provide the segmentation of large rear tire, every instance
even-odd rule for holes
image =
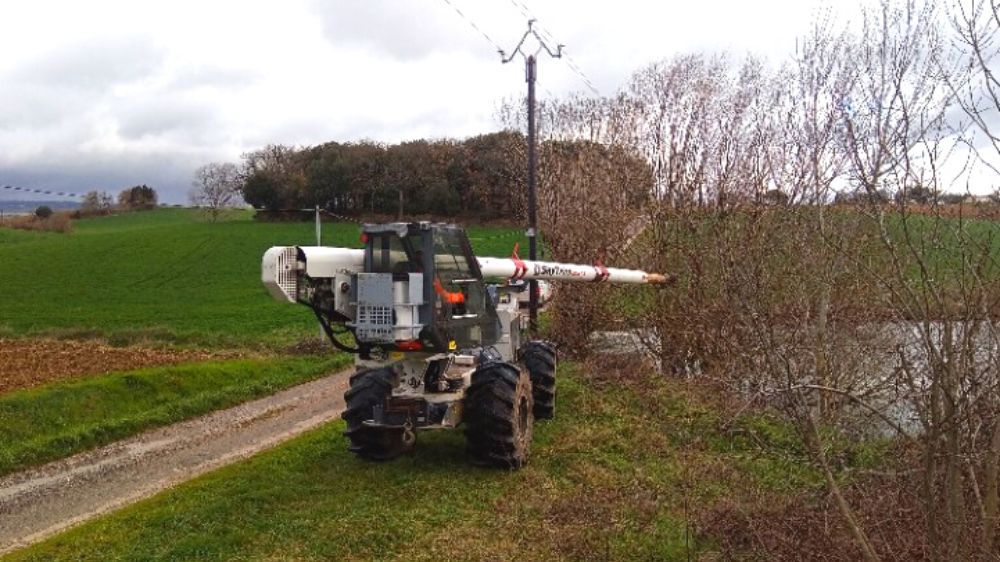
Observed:
[[[556,386],[557,354],[554,345],[546,341],[536,340],[525,343],[522,349],[522,359],[530,375],[534,402],[534,418],[539,419],[553,419],[555,410]]]
[[[482,365],[473,373],[471,383],[466,394],[464,419],[468,452],[477,464],[510,469],[519,469],[527,462],[531,444],[533,423],[533,402],[530,377],[513,365],[503,362],[492,362]]]
[[[346,408],[341,416],[347,423],[347,428],[344,434],[350,441],[349,450],[361,458],[377,461],[385,461],[390,460],[408,451],[411,447],[404,443],[402,430],[391,428],[377,428],[364,425],[365,421],[373,419],[374,406],[385,404],[386,399],[391,395],[394,376],[393,372],[389,367],[358,372],[350,378],[350,387],[345,394]]]

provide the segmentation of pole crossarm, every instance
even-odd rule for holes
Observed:
[[[530,56],[536,56],[543,50],[553,58],[561,58],[564,44],[557,44],[554,52],[547,43],[538,33],[533,27],[536,19],[528,19],[528,28],[510,54],[511,55],[507,55],[504,50],[500,49],[501,61],[505,64],[513,60],[515,56],[519,54],[526,58]],[[535,52],[530,55],[526,54],[522,49],[524,42],[529,36],[533,36],[538,42],[539,46]]]

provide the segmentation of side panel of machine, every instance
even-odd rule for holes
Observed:
[[[262,259],[262,281],[271,296],[275,299],[281,301],[296,302],[298,290],[298,272],[296,247],[272,247],[265,252]]]
[[[368,343],[379,343],[390,344],[394,343],[393,330],[394,325],[393,308],[393,282],[391,274],[381,273],[359,273],[357,284],[357,315],[354,323],[355,333],[359,342]]]

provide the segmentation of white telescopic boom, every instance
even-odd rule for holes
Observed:
[[[484,258],[477,258],[484,277],[489,278],[505,278],[517,280],[582,281],[643,284],[664,284],[668,282],[667,276],[638,270],[605,267],[601,265],[586,265],[524,260],[513,258]]]
[[[297,274],[302,273],[311,278],[331,278],[340,273],[361,272],[364,264],[364,250],[358,249],[310,246],[271,247],[264,255],[262,262],[262,281],[276,299],[294,302],[297,294]],[[637,270],[610,268],[599,265],[587,265],[525,260],[517,258],[501,258],[483,257],[477,259],[484,278],[494,279],[628,283],[635,284],[665,284],[671,280],[668,276]]]

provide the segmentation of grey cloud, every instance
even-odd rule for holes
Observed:
[[[150,154],[144,155],[85,157],[66,155],[55,155],[24,165],[0,166],[0,185],[14,185],[28,188],[64,191],[81,194],[91,190],[107,191],[114,194],[124,188],[139,184],[146,184],[156,188],[163,203],[185,203],[195,166],[188,159],[168,154]]]
[[[167,68],[166,54],[148,38],[133,36],[78,41],[40,53],[20,55],[14,68],[0,73],[0,147],[11,148],[6,154],[0,149],[0,183],[80,193],[95,189],[116,191],[142,182],[155,187],[165,202],[185,202],[194,169],[210,161],[236,160],[224,150],[254,149],[269,143],[307,144],[372,137],[390,141],[457,129],[465,119],[462,113],[427,110],[410,120],[385,118],[376,108],[346,108],[341,118],[323,120],[295,117],[275,121],[265,108],[259,125],[252,116],[236,117],[222,110],[225,100],[271,77],[251,69],[229,68],[208,63],[193,67]],[[362,2],[315,2],[312,6],[328,42],[355,55],[369,55],[374,59],[418,60],[434,53],[474,52],[486,58],[496,55],[445,3],[373,0]],[[144,82],[143,95],[124,98],[114,86]],[[312,71],[319,73],[337,65],[316,60]],[[109,131],[116,131],[122,143],[104,141]],[[249,122],[226,123],[228,119],[246,118]],[[313,53],[289,54],[309,58]]]
[[[469,50],[489,56],[491,51],[483,48],[483,39],[470,36],[468,26],[447,6],[424,1],[416,2],[405,0],[367,0],[363,2],[327,2],[316,0],[313,4],[313,8],[319,17],[327,40],[336,45],[351,44],[386,54],[400,60],[409,60],[422,58],[436,51],[452,51]]]
[[[86,110],[89,105],[91,96],[67,96],[45,85],[9,82],[6,86],[0,88],[0,131],[19,129],[38,129],[62,122],[69,116],[77,115]]]
[[[0,77],[0,132],[26,128],[36,134],[41,129],[61,126],[70,120],[77,119],[104,100],[113,85],[141,80],[156,72],[163,62],[163,53],[142,37],[123,37],[88,41],[83,43],[62,46],[26,60]]]
[[[0,76],[0,142],[15,146],[21,136],[45,143],[43,151],[13,160],[0,153],[0,183],[80,193],[93,189],[106,189],[113,192],[142,182],[154,186],[166,202],[184,202],[194,167],[217,158],[215,147],[225,145],[227,131],[220,125],[212,103],[189,95],[194,88],[231,89],[255,80],[253,73],[202,66],[184,70],[164,87],[125,99],[116,95],[113,86],[141,81],[161,73],[165,60],[163,52],[146,39],[135,36],[86,41],[60,47],[21,61],[18,66]],[[84,150],[80,149],[95,138],[96,126],[113,126],[125,142],[155,138],[157,145],[168,147],[146,153]]]
[[[112,85],[134,81],[147,77],[163,64],[164,53],[147,39],[139,36],[131,36],[91,40],[81,43],[62,46],[44,53],[32,60],[26,60],[9,74],[4,80],[12,83],[38,85],[48,88],[93,91],[105,90]]]
[[[115,112],[118,122],[118,132],[124,140],[135,140],[147,137],[167,136],[178,137],[178,141],[196,142],[204,137],[205,133],[215,128],[216,118],[213,108],[203,105],[167,97],[154,98],[150,99],[136,100],[126,104]]]

